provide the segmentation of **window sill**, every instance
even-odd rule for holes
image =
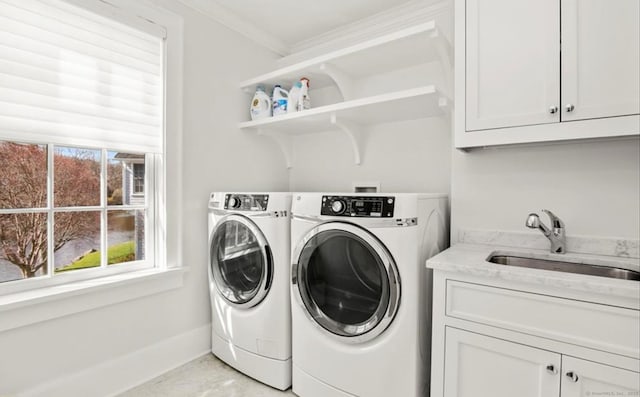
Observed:
[[[165,270],[152,269],[120,274],[94,279],[81,281],[23,292],[0,296],[0,332],[89,310],[146,296],[181,287],[186,269],[182,268],[173,268]]]

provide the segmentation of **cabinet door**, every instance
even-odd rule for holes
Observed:
[[[560,0],[466,0],[466,131],[559,122],[559,110],[560,100]]]
[[[446,327],[444,397],[477,397],[481,396],[502,397],[541,397],[558,396],[560,386],[559,371],[561,359],[559,354],[469,332]]]
[[[561,387],[562,393],[561,397],[611,396],[636,396],[640,395],[640,374],[638,373],[571,357],[563,356],[562,361],[562,380]]]
[[[562,0],[562,121],[636,114],[640,113],[640,0]]]

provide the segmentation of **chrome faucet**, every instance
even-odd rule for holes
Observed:
[[[541,211],[548,215],[551,221],[552,229],[550,229],[541,222],[538,215],[534,213],[529,214],[526,220],[526,227],[533,229],[538,229],[551,241],[551,253],[555,253],[564,254],[566,251],[565,226],[564,222],[549,210],[544,209]]]

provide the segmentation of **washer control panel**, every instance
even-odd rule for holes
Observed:
[[[394,216],[395,197],[391,196],[322,196],[321,215],[335,216],[354,217],[390,218]]]
[[[263,211],[267,210],[269,195],[236,194],[226,194],[225,196],[224,209],[238,210],[245,211]]]

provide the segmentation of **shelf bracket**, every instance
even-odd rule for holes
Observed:
[[[349,75],[343,71],[336,67],[330,64],[326,63],[322,63],[319,67],[320,71],[324,73],[330,77],[335,83],[342,96],[343,101],[349,100],[354,98],[354,89],[353,78]]]
[[[354,158],[354,163],[357,165],[361,165],[362,159],[361,155],[363,144],[363,139],[362,126],[347,120],[338,120],[337,115],[334,113],[330,115],[330,120],[331,124],[335,126],[340,130],[347,135],[351,144],[353,152]]]
[[[452,90],[453,88],[453,71],[452,52],[452,48],[450,42],[442,34],[438,29],[434,29],[430,36],[441,61],[441,65],[443,69],[444,76],[449,89]]]
[[[452,109],[452,104],[449,98],[445,97],[446,96],[442,96],[438,98],[438,107],[446,114],[450,114]]]
[[[258,127],[257,131],[258,135],[268,137],[274,141],[278,145],[281,150],[284,157],[287,169],[292,169],[293,147],[292,140],[291,136],[285,133],[280,132],[276,131],[268,131]]]
[[[448,121],[452,126],[453,124],[453,102],[448,97],[444,96],[440,96],[438,99],[438,106],[441,110],[443,113],[443,118]]]

